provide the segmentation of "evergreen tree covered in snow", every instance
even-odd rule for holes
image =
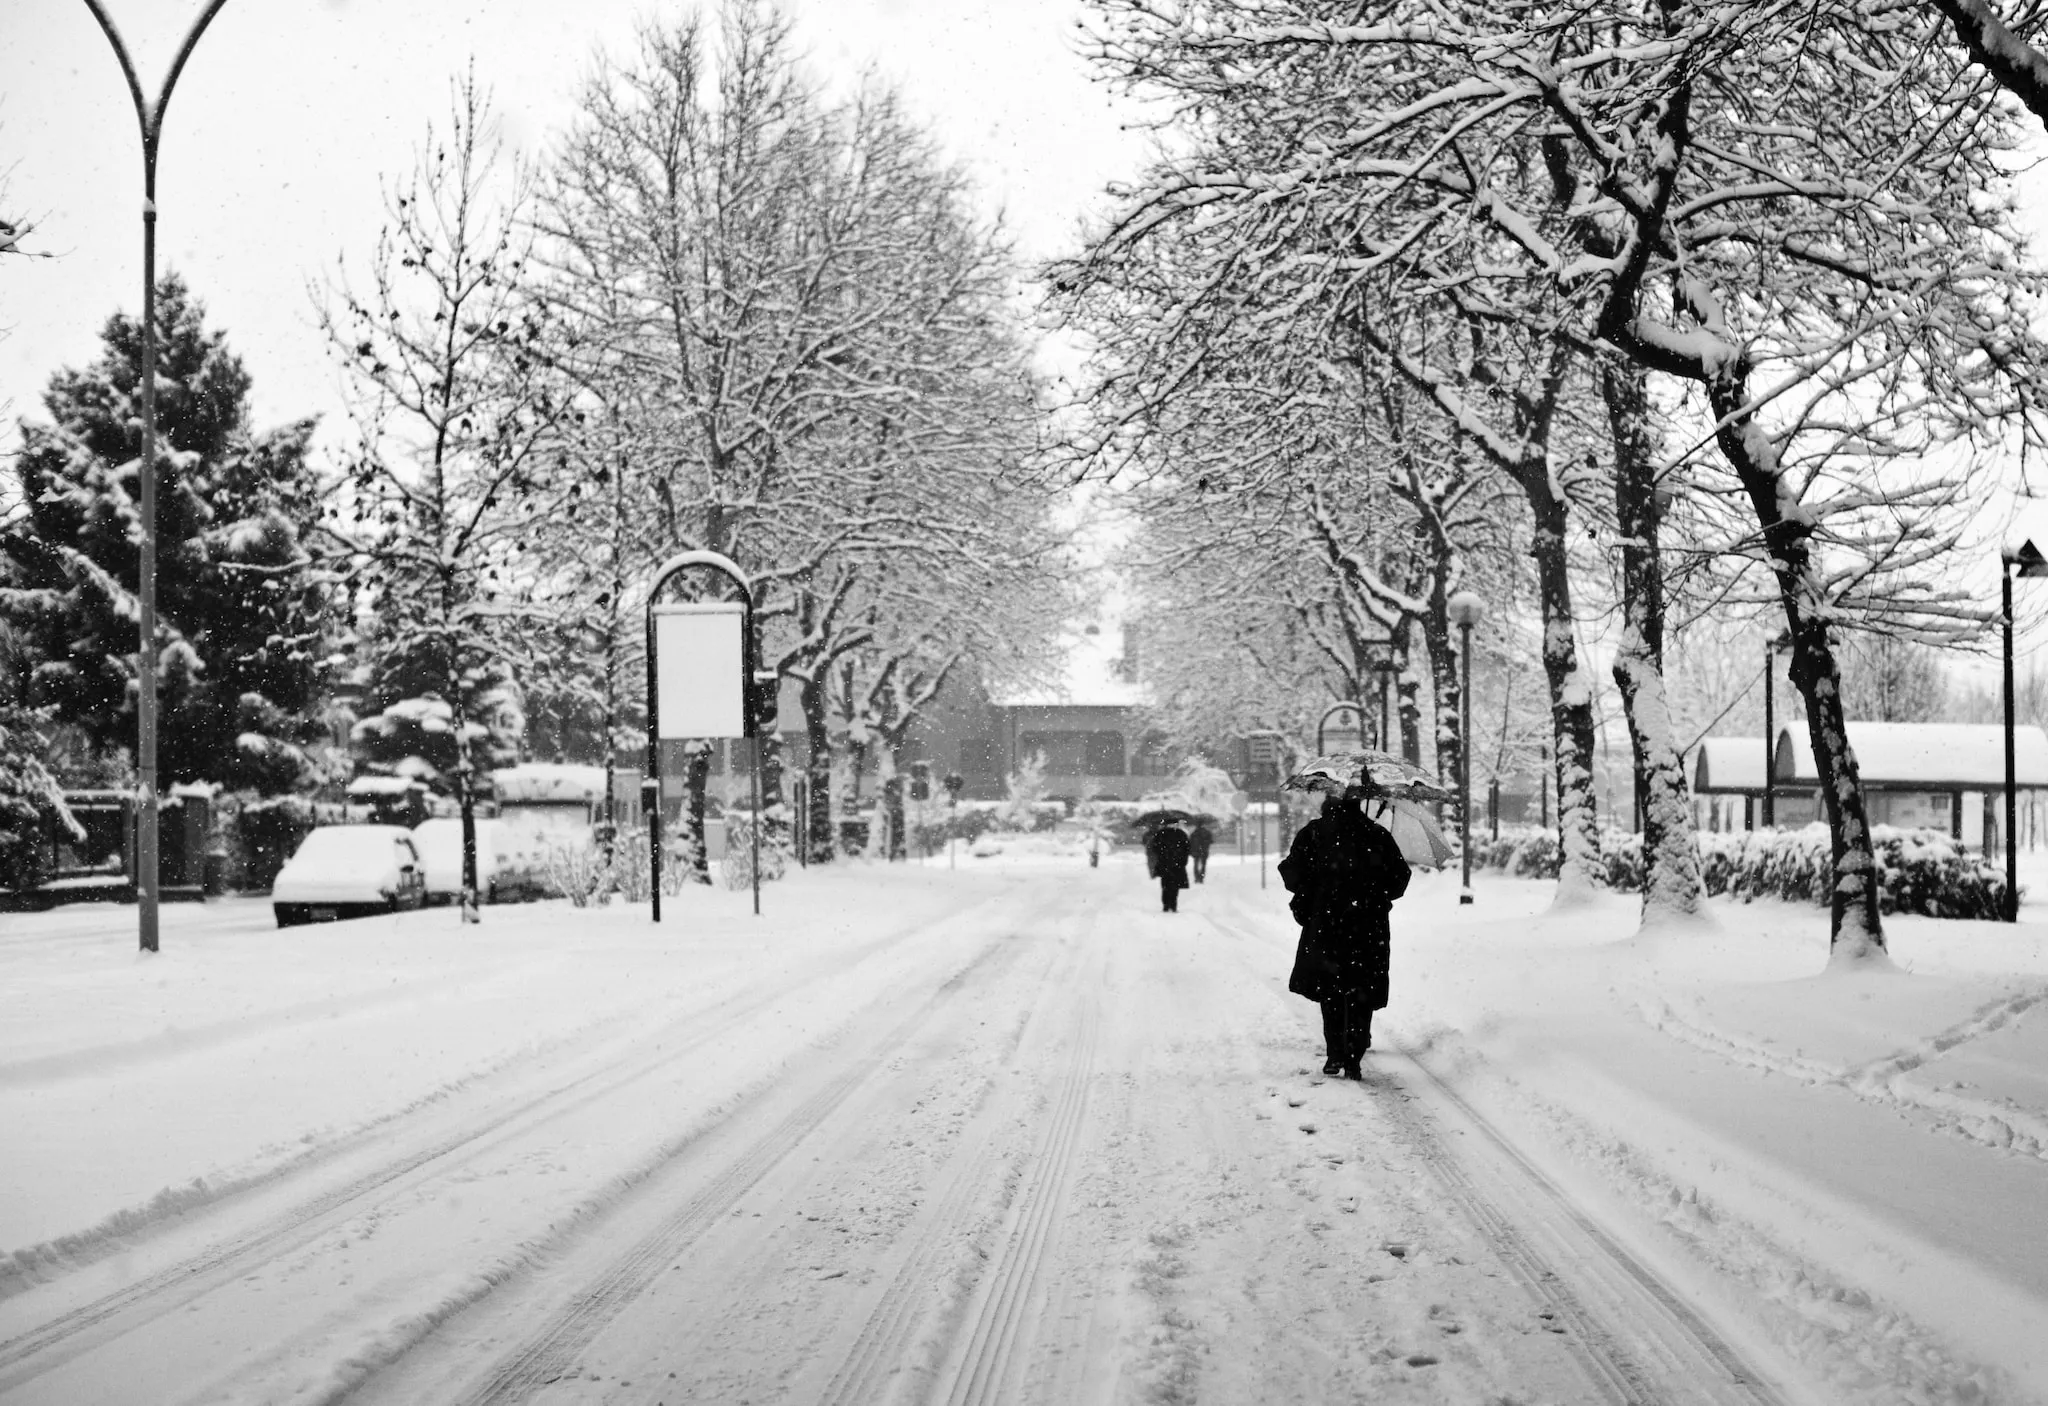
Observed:
[[[25,658],[18,636],[0,619],[0,886],[19,890],[36,887],[47,875],[48,839],[62,827],[81,835],[64,802],[60,786],[42,762],[46,743],[41,715],[21,704]]]
[[[208,780],[275,794],[300,784],[309,770],[324,594],[314,578],[303,541],[319,501],[306,460],[311,419],[258,435],[249,426],[249,376],[178,275],[168,274],[157,293],[157,606],[161,622],[159,765],[164,782]],[[140,324],[119,313],[104,326],[102,354],[90,367],[55,374],[43,399],[50,423],[25,422],[18,466],[23,506],[0,534],[0,605],[31,657],[27,698],[107,751],[132,745],[135,733],[139,547]]]

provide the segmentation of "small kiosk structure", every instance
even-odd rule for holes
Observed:
[[[1718,737],[1701,740],[1696,750],[1692,785],[1699,828],[1714,831],[1753,830],[1759,822],[1766,775],[1766,741],[1760,737]],[[1801,798],[1778,796],[1778,820],[1789,825],[1803,825],[1813,818]]]
[[[1997,811],[2004,784],[2004,728],[1997,724],[1936,724],[1849,722],[1846,726],[1872,824],[1941,830],[1963,844],[1989,853],[2003,844]],[[1819,781],[1804,724],[1780,729],[1774,751],[1773,779],[1783,808],[1788,791],[1804,797],[1817,809]],[[2042,789],[2048,787],[2048,732],[2037,726],[2013,728],[2016,784],[2030,813]]]

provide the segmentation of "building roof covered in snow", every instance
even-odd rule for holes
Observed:
[[[601,766],[555,763],[526,763],[492,771],[492,779],[497,798],[501,805],[589,804],[602,802],[605,795],[605,772]]]
[[[1741,738],[1704,738],[1697,747],[1694,765],[1693,790],[1698,794],[1760,793],[1764,787],[1765,767],[1765,740],[1761,737]]]
[[[1134,707],[1150,701],[1139,678],[1134,631],[1091,625],[1065,639],[1065,667],[1057,678],[995,692],[990,701],[996,706],[1011,708],[1071,707]]]
[[[1919,724],[1850,721],[1845,726],[1863,786],[1875,790],[1990,790],[2004,787],[2004,728],[1998,724]],[[1819,784],[1805,723],[1798,723],[1779,730],[1772,775],[1779,787],[1813,787]],[[2048,732],[2037,726],[2014,727],[2016,785],[2023,787],[2048,787]]]

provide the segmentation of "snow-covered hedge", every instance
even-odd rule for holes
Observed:
[[[1938,831],[1877,826],[1872,831],[1879,862],[1881,911],[1950,918],[1995,919],[2002,913],[2006,877],[1996,864]],[[1698,833],[1704,885],[1710,895],[1727,894],[1745,901],[1761,897],[1826,905],[1831,888],[1830,832],[1818,823],[1796,830]],[[1558,845],[1553,832],[1520,826],[1474,844],[1474,864],[1527,877],[1554,877],[1558,869]],[[1610,889],[1639,893],[1645,878],[1640,834],[1609,830],[1602,835],[1603,875]]]

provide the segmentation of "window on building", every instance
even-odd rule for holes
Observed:
[[[1091,776],[1106,776],[1123,775],[1125,771],[1125,748],[1123,734],[1112,731],[1100,731],[1086,734],[1085,755],[1085,773]]]
[[[1091,734],[1076,732],[1025,732],[1019,736],[1018,753],[1020,764],[1035,754],[1043,754],[1046,774],[1070,776],[1084,774],[1088,738]]]

